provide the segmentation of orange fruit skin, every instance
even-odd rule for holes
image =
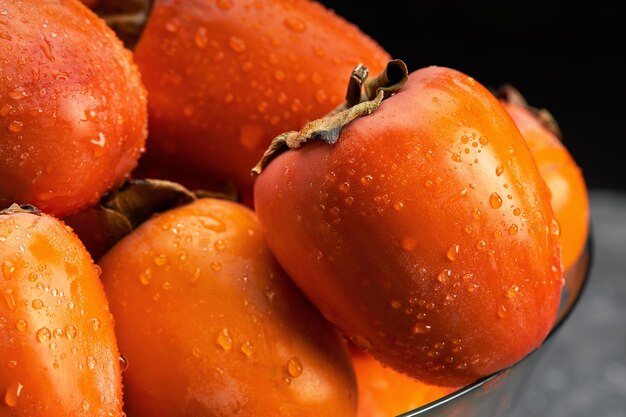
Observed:
[[[145,90],[130,51],[125,49],[112,30],[90,10],[76,0],[54,1],[25,0],[19,3],[3,1],[1,6],[6,13],[0,16],[0,56],[3,63],[0,67],[0,207],[7,207],[13,203],[34,205],[44,212],[60,216],[69,215],[93,204],[108,190],[121,183],[135,166],[143,148],[147,134],[147,107]]]
[[[524,107],[515,103],[502,103],[520,130],[532,153],[541,174],[551,192],[551,204],[560,227],[561,236],[562,258],[565,270],[571,269],[581,254],[588,238],[589,230],[589,201],[586,183],[581,170],[567,149],[555,135],[543,126],[534,114]]]
[[[251,170],[275,136],[288,130],[299,130],[306,122],[322,116],[344,101],[348,79],[353,68],[359,63],[367,65],[373,75],[382,69],[390,57],[385,51],[356,27],[317,3],[303,0],[248,0],[242,1],[222,0],[214,2],[158,0],[135,51],[135,56],[149,93],[150,135],[147,148],[151,163],[166,165],[200,175],[210,175],[216,181],[235,181],[243,195],[251,195],[252,181]]]
[[[119,355],[113,321],[99,276],[99,271],[74,233],[60,221],[50,216],[21,213],[0,216],[0,417],[82,416],[105,417],[122,417],[122,382]]]
[[[275,261],[266,244],[255,214],[241,204],[213,199],[200,199],[193,203],[163,213],[146,222],[114,246],[99,262],[103,272],[102,277],[111,305],[121,350],[130,364],[124,375],[124,392],[127,412],[134,417],[197,416],[245,416],[270,415],[293,416],[356,415],[356,382],[348,348],[340,335],[299,292]]]

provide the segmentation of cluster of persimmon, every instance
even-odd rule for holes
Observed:
[[[547,112],[530,107],[511,86],[494,93],[468,75],[450,68],[432,66],[411,71],[355,26],[316,2],[301,0],[134,1],[0,0],[0,325],[0,417],[77,416],[387,416],[415,408],[516,363],[542,344],[555,321],[566,271],[575,264],[587,239],[589,214],[585,182]],[[136,41],[125,46],[112,27],[130,27]],[[238,199],[223,196],[235,188]]]

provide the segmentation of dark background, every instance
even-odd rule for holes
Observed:
[[[324,4],[355,24],[377,41],[395,58],[403,59],[411,70],[431,65],[448,66],[464,72],[489,88],[509,83],[517,87],[531,105],[548,109],[558,121],[563,132],[564,143],[580,167],[590,188],[608,188],[626,190],[625,155],[622,151],[626,138],[626,103],[626,42],[617,38],[626,36],[626,20],[624,14],[618,11],[619,2],[578,2],[579,6],[569,2],[475,2],[455,3],[438,0],[378,2],[376,6],[362,2],[323,0]]]

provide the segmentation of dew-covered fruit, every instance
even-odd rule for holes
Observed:
[[[0,416],[15,417],[73,416],[92,417],[122,417],[122,377],[113,321],[99,276],[99,269],[92,261],[82,244],[69,228],[53,217],[21,210],[14,205],[9,211],[0,212]]]
[[[252,184],[250,169],[275,135],[288,130],[298,130],[308,121],[324,115],[343,102],[346,77],[357,63],[362,63],[379,72],[389,57],[385,51],[357,28],[318,3],[304,0],[184,1],[158,0],[135,49],[135,55],[149,94],[150,136],[147,154],[151,163],[183,167],[185,171],[210,176],[217,181],[235,181],[244,197],[251,194]]]
[[[26,0],[22,1],[0,0],[0,151],[0,206],[6,207],[13,203],[35,205],[44,212],[60,216],[71,214],[98,201],[103,194],[123,181],[134,167],[141,153],[147,134],[147,108],[145,91],[132,57],[104,22],[77,0],[54,1]]]
[[[124,393],[127,412],[134,417],[193,416],[322,416],[329,415],[354,416],[356,412],[356,383],[349,352],[345,342],[338,333],[300,293],[274,260],[266,244],[255,214],[241,204],[214,199],[199,199],[194,202],[162,213],[144,223],[114,246],[100,261],[102,277],[116,322],[120,347],[129,363],[124,375]]]
[[[563,283],[557,223],[551,208],[549,192],[521,134],[496,98],[473,78],[449,68],[429,67],[414,71],[401,89],[370,115],[356,119],[343,128],[334,146],[316,140],[276,156],[255,180],[255,207],[271,250],[288,274],[328,319],[337,324],[352,341],[387,366],[434,385],[461,386],[515,363],[542,343],[554,323]]]

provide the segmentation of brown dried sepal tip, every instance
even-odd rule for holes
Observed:
[[[270,161],[281,153],[289,149],[297,149],[309,140],[319,140],[331,145],[337,142],[343,128],[355,119],[369,115],[377,109],[382,101],[394,94],[404,85],[408,78],[408,70],[405,63],[400,60],[390,60],[382,72],[372,79],[367,79],[368,71],[366,67],[360,64],[355,67],[350,76],[346,97],[346,102],[334,110],[326,116],[308,123],[302,130],[285,132],[274,139],[257,164],[252,170],[252,174],[260,174]]]
[[[18,213],[25,213],[37,215],[41,215],[41,211],[34,206],[26,204],[21,205],[14,203],[9,207],[0,211],[0,215],[10,215]]]
[[[192,202],[199,198],[217,198],[238,201],[237,191],[231,185],[226,190],[216,192],[201,190],[190,191],[180,184],[171,181],[154,179],[133,179],[128,181],[116,190],[103,197],[97,210],[105,247],[109,248],[155,214]]]
[[[133,49],[140,38],[146,23],[156,0],[99,0],[94,8],[94,12],[107,23],[123,42],[127,48]]]
[[[563,140],[562,132],[558,123],[551,113],[546,108],[537,108],[529,105],[524,97],[516,88],[509,84],[506,84],[499,87],[495,92],[496,97],[508,103],[525,108],[535,115],[535,116],[543,126],[545,128],[554,135],[561,141]]]

